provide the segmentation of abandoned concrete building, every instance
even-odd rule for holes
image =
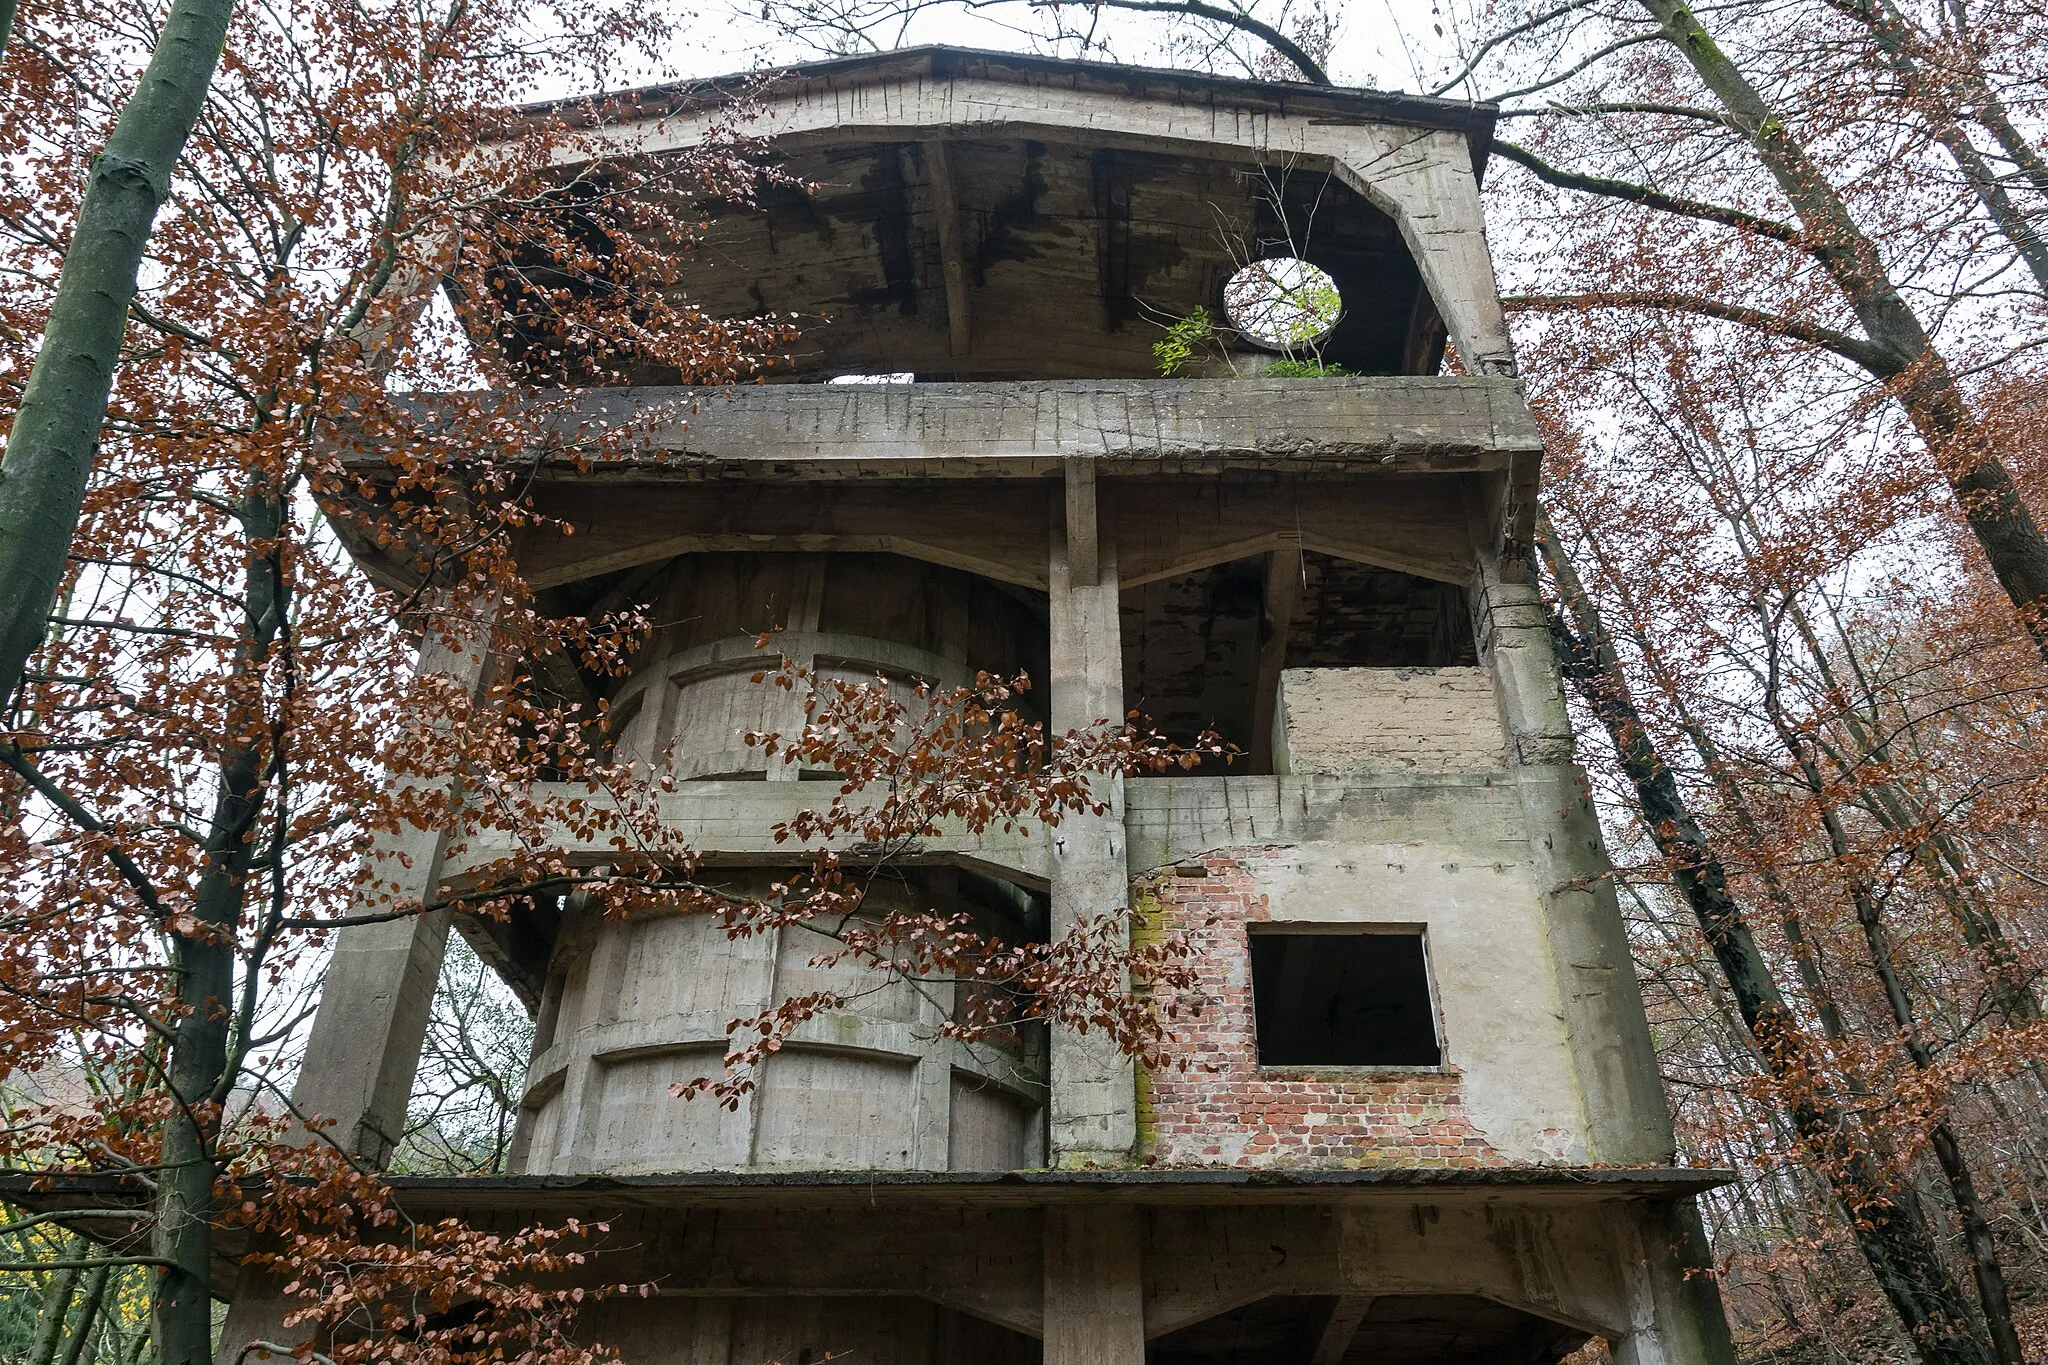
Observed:
[[[1144,1070],[1094,1037],[1055,1031],[1009,1049],[966,1049],[934,1034],[935,996],[885,988],[802,1030],[736,1112],[669,1097],[669,1084],[718,1066],[726,1021],[801,983],[813,952],[799,932],[735,942],[693,917],[586,921],[558,910],[509,924],[461,924],[535,1010],[537,1032],[510,1175],[400,1182],[410,1208],[508,1219],[609,1217],[616,1246],[602,1278],[658,1280],[656,1297],[603,1304],[587,1325],[637,1365],[794,1365],[840,1353],[865,1365],[1250,1365],[1548,1365],[1599,1335],[1625,1365],[1707,1365],[1732,1359],[1692,1200],[1720,1175],[1680,1167],[1601,837],[1587,798],[1529,557],[1542,449],[1506,333],[1479,210],[1492,110],[1459,102],[928,48],[820,64],[766,85],[755,127],[811,192],[773,192],[762,211],[721,221],[683,286],[711,313],[796,312],[807,326],[772,384],[712,392],[624,467],[543,474],[537,498],[578,532],[525,544],[528,581],[569,610],[641,591],[665,624],[610,696],[621,752],[676,766],[666,813],[713,863],[761,876],[789,858],[766,835],[817,791],[739,741],[783,704],[750,683],[756,631],[824,670],[959,683],[979,669],[1030,672],[1056,730],[1138,710],[1178,738],[1210,726],[1248,756],[1232,766],[1113,782],[1111,812],[1019,834],[934,842],[911,860],[900,893],[1039,935],[1128,903],[1192,935],[1203,1008],[1173,1039],[1190,1065]],[[297,1098],[371,1158],[401,1129],[448,923],[440,918],[353,928],[338,947]],[[1229,289],[1257,265],[1327,291],[1313,334],[1262,335]],[[656,154],[704,137],[719,97],[711,85],[648,101]],[[1183,377],[1160,378],[1154,344],[1199,307],[1225,325]],[[653,373],[576,399],[596,416],[673,396]],[[460,880],[461,860],[421,846],[413,875]],[[230,1323],[260,1319],[265,1295],[247,1285]]]

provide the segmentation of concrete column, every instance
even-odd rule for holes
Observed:
[[[335,1120],[327,1135],[337,1144],[379,1165],[388,1159],[402,1131],[450,925],[446,912],[351,927],[339,932],[292,1102],[301,1114]],[[396,881],[398,900],[427,897],[437,886],[446,839],[441,831],[410,829],[379,843],[375,865],[382,881]],[[431,627],[422,645],[418,667],[421,674],[445,674],[476,693],[483,685],[488,653],[488,631],[474,629],[459,647],[450,650]],[[391,908],[382,900],[352,905],[351,913],[375,914]]]
[[[1445,131],[1399,130],[1400,146],[1389,149],[1378,139],[1345,155],[1341,169],[1358,189],[1391,210],[1468,374],[1475,375],[1514,375],[1516,363],[1498,295],[1469,145],[1462,136]]]
[[[237,1275],[236,1291],[221,1325],[214,1365],[259,1365],[263,1362],[284,1362],[292,1359],[284,1353],[251,1348],[251,1343],[261,1341],[284,1347],[287,1351],[311,1339],[312,1333],[306,1326],[286,1328],[281,1319],[301,1306],[301,1301],[284,1297],[280,1281],[245,1267]]]
[[[1735,1365],[1736,1353],[1715,1279],[1710,1275],[1712,1256],[1694,1202],[1686,1199],[1618,1210],[1617,1216],[1634,1221],[1618,1241],[1632,1263],[1623,1266],[1632,1329],[1612,1346],[1616,1365]]]
[[[1674,1159],[1675,1139],[1612,879],[1612,865],[1590,800],[1588,778],[1573,761],[1574,743],[1557,661],[1538,592],[1533,585],[1502,582],[1496,560],[1482,555],[1473,604],[1479,655],[1492,674],[1508,745],[1508,761],[1522,798],[1530,840],[1532,870],[1544,892],[1547,933],[1571,1039],[1592,1162],[1665,1165]]]
[[[1513,770],[1530,835],[1531,869],[1543,893],[1546,932],[1571,1040],[1572,1058],[1584,1107],[1590,1163],[1665,1166],[1674,1160],[1675,1140],[1601,831],[1590,801],[1587,775],[1574,764],[1523,766]]]
[[[1087,459],[1068,459],[1062,496],[1052,523],[1050,570],[1050,714],[1053,733],[1085,728],[1101,721],[1118,722],[1124,713],[1118,582],[1114,543],[1099,533],[1094,464]],[[1137,1142],[1135,1073],[1132,1061],[1099,1031],[1083,1034],[1054,1027],[1050,1037],[1048,1134],[1051,1164],[1062,1167],[1129,1162]],[[1052,833],[1050,928],[1056,938],[1084,920],[1126,908],[1129,888],[1121,777],[1103,777],[1099,791],[1112,808],[1103,816],[1069,815]]]
[[[1142,1214],[1129,1206],[1052,1206],[1045,1208],[1044,1235],[1045,1263],[1043,1365],[1143,1365],[1145,1354],[1142,1267]]]
[[[1511,765],[1570,763],[1574,757],[1574,738],[1562,685],[1562,680],[1539,591],[1534,584],[1502,582],[1496,557],[1483,555],[1472,598],[1475,636],[1480,659],[1492,673]]]

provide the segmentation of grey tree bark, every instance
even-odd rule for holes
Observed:
[[[1723,107],[1730,125],[1748,141],[1799,217],[1804,249],[1833,279],[1876,351],[1872,374],[1892,389],[1949,484],[1993,572],[2018,611],[2039,652],[2048,659],[2048,540],[2020,497],[2006,465],[1979,438],[1971,410],[1951,369],[1888,273],[1878,251],[1823,172],[1748,78],[1715,42],[1683,0],[1639,0]]]
[[[173,169],[196,123],[225,40],[234,0],[174,0],[143,78],[124,107],[106,147],[94,161],[43,336],[0,462],[0,708],[12,698],[43,635],[75,532],[146,243],[169,192]]]
[[[1785,1102],[1794,1129],[1845,1210],[1859,1249],[1905,1328],[1923,1365],[1991,1365],[1994,1355],[1939,1250],[1913,1186],[1886,1181],[1834,1102],[1815,1085],[1810,1045],[1757,944],[1720,861],[1639,715],[1607,628],[1546,520],[1539,525],[1539,546],[1570,623],[1553,615],[1563,667],[1608,733],[1636,795],[1643,822],[1672,870],[1673,880],[1701,928],[1768,1070],[1787,1087]]]

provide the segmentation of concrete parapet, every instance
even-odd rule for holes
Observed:
[[[1496,770],[1502,757],[1498,710],[1489,671],[1479,668],[1336,668],[1288,669],[1280,675],[1275,733],[1274,771],[1289,775],[1346,775],[1368,773],[1452,773]]]

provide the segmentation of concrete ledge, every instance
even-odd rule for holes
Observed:
[[[611,1202],[643,1206],[686,1204],[709,1198],[804,1204],[841,1198],[862,1203],[909,1199],[947,1202],[1048,1204],[1075,1201],[1236,1204],[1347,1202],[1360,1198],[1415,1202],[1585,1202],[1689,1196],[1733,1183],[1737,1173],[1721,1168],[1517,1167],[1485,1169],[1413,1168],[1286,1170],[1134,1168],[973,1173],[912,1171],[695,1172],[637,1176],[391,1176],[387,1181],[406,1208],[417,1213],[589,1201],[592,1195],[616,1196]],[[136,1183],[116,1176],[0,1171],[0,1197],[32,1210],[147,1205],[147,1192]],[[262,1182],[244,1182],[244,1190],[256,1190]]]
[[[661,819],[701,856],[706,866],[790,866],[806,861],[815,845],[775,841],[772,828],[806,810],[825,810],[838,795],[839,784],[831,781],[778,782],[701,780],[683,782],[660,798]],[[957,865],[994,875],[1040,891],[1050,885],[1051,853],[1046,831],[1034,822],[1027,831],[993,828],[978,836],[962,832],[923,841],[890,859],[897,864]],[[509,840],[485,836],[450,850],[443,864],[443,875],[459,885],[466,873],[517,852]],[[618,850],[603,837],[579,841],[563,832],[560,844],[573,864],[594,865],[616,858]],[[538,794],[597,801],[578,785],[554,784]],[[840,851],[856,861],[862,854],[859,844],[839,843]]]
[[[593,433],[640,427],[632,456],[579,472],[561,459],[560,473],[579,482],[741,476],[749,479],[862,476],[1041,477],[1057,472],[1064,457],[1096,457],[1109,475],[1249,468],[1358,473],[1503,470],[1543,449],[1519,381],[1502,377],[1350,377],[1322,379],[1116,380],[860,385],[792,384],[730,388],[612,388],[563,395],[545,425],[553,436],[573,447]],[[421,395],[414,408],[430,424],[435,399]]]
[[[1342,842],[1381,847],[1412,842],[1458,845],[1475,864],[1520,864],[1528,859],[1528,834],[1519,790],[1507,772],[1443,774],[1413,773],[1329,775],[1134,778],[1126,782],[1126,824],[1132,872],[1157,869],[1213,850],[1267,845]]]

